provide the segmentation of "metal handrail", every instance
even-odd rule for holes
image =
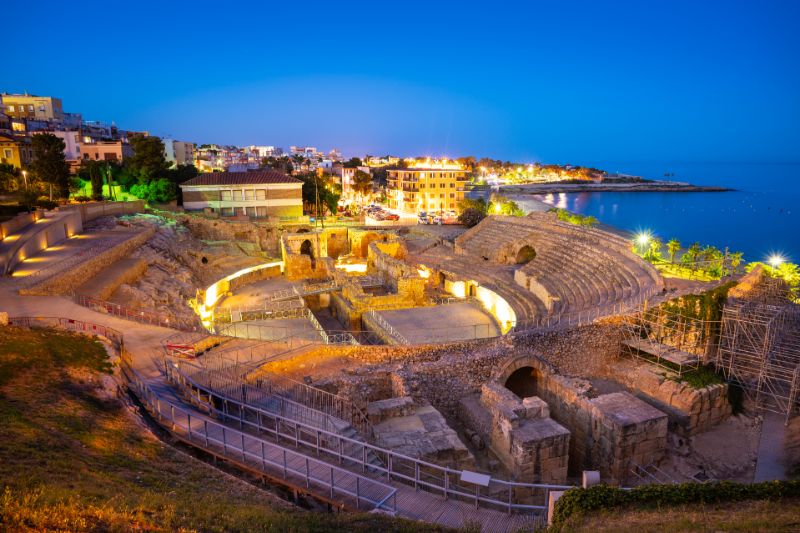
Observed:
[[[168,314],[164,314],[140,308],[133,308],[83,295],[73,293],[72,298],[75,303],[87,308],[97,310],[98,308],[102,309],[109,314],[116,317],[141,323],[160,326],[187,332],[197,331],[199,329],[197,325],[191,324],[185,320]]]
[[[389,481],[396,480],[442,495],[446,498],[456,498],[513,511],[537,511],[542,512],[546,510],[547,494],[550,490],[566,490],[573,486],[562,485],[522,483],[502,480],[492,478],[490,485],[494,484],[495,492],[504,490],[508,496],[502,499],[480,494],[480,487],[477,494],[475,486],[465,489],[458,484],[462,471],[439,465],[330,432],[325,431],[241,402],[221,392],[199,384],[183,373],[177,365],[168,365],[167,378],[180,387],[189,388],[190,395],[204,394],[210,399],[214,399],[225,406],[225,410],[209,407],[215,415],[262,433],[273,435],[277,439],[283,438],[315,449],[317,453],[331,456],[341,464],[349,462],[364,472],[373,471],[383,473]],[[540,505],[514,502],[514,497],[527,490],[532,492],[543,491],[544,503]],[[373,454],[381,459],[386,466],[377,465],[368,461],[369,454]],[[263,423],[265,418],[274,422],[271,426]],[[229,412],[232,405],[238,410],[233,414]],[[203,405],[214,405],[210,400]]]
[[[369,310],[364,314],[371,318],[395,340],[399,345],[409,345],[410,343],[403,335],[392,326],[381,316],[373,310]]]
[[[193,412],[160,397],[134,369],[127,357],[121,357],[121,366],[125,379],[150,413],[173,434],[194,446],[222,456],[251,468],[255,468],[268,475],[275,476],[274,469],[283,473],[283,479],[290,483],[289,474],[305,482],[306,488],[311,489],[312,482],[323,487],[332,500],[339,494],[355,499],[355,508],[360,510],[362,501],[369,503],[375,509],[385,508],[392,512],[396,511],[396,488],[371,478],[334,465],[252,435],[206,419],[194,413],[195,424],[191,423]],[[380,500],[371,498],[361,488],[376,487],[384,491]],[[326,476],[314,477],[312,468],[328,472]],[[355,479],[355,492],[346,488],[344,484]],[[268,451],[281,457],[281,463],[268,458]],[[306,466],[303,470],[293,467],[298,461]],[[260,449],[260,453],[253,453],[252,448]],[[341,483],[336,485],[337,474]],[[222,435],[221,440],[212,434]],[[387,505],[391,498],[392,505]]]

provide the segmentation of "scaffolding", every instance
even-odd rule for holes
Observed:
[[[642,359],[670,371],[675,372],[680,376],[689,371],[696,370],[705,359],[708,348],[708,340],[718,328],[719,323],[691,316],[663,306],[647,309],[643,308],[627,317],[623,325],[623,336],[622,347],[623,353]]]
[[[748,295],[747,300],[730,300],[723,309],[722,329],[715,362],[717,369],[723,373],[727,380],[738,384],[756,409],[761,409],[785,415],[787,420],[797,412],[800,405],[800,306],[789,302],[785,288],[782,293],[780,284],[766,283],[756,292]]]

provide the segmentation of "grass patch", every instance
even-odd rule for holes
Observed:
[[[705,365],[692,370],[686,371],[680,376],[668,376],[668,379],[678,382],[684,382],[694,389],[701,389],[711,385],[720,384],[725,384],[724,378],[717,373],[712,365]]]
[[[656,525],[667,513],[674,512],[680,515],[693,515],[695,520],[700,520],[703,527],[684,529],[666,528],[670,531],[710,531],[729,530],[717,523],[702,509],[706,506],[719,506],[730,510],[725,516],[738,513],[738,520],[757,520],[762,527],[771,524],[774,518],[768,514],[753,516],[749,513],[739,512],[756,502],[778,503],[793,510],[783,517],[789,519],[783,524],[797,528],[800,522],[800,480],[790,481],[776,481],[748,484],[729,482],[708,483],[704,484],[690,483],[675,485],[649,485],[637,487],[628,491],[605,485],[595,486],[587,489],[577,488],[568,490],[557,502],[554,513],[554,531],[597,531],[591,526],[584,530],[578,527],[586,520],[597,521],[599,516],[610,518],[607,531],[632,531],[641,524],[626,529],[624,521],[615,524],[624,514],[649,516],[644,531],[662,531]],[[743,531],[752,531],[760,529],[746,529]],[[666,524],[679,521],[674,519]]]
[[[620,509],[606,510],[571,518],[563,526],[562,531],[602,533],[697,532],[715,533],[720,531],[731,532],[797,532],[800,528],[800,499],[790,499],[778,501],[757,501],[715,504],[706,504],[684,505],[647,510],[628,510]]]
[[[444,528],[376,515],[349,513],[333,514],[296,510],[277,497],[240,482],[163,444],[144,430],[120,402],[102,386],[103,375],[111,369],[104,346],[90,338],[76,334],[6,327],[0,329],[0,531],[126,531],[136,529],[151,531],[249,531],[302,532],[392,531],[397,532],[440,531]]]

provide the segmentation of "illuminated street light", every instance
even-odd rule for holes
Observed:
[[[776,253],[771,255],[768,260],[768,264],[773,268],[777,268],[778,267],[783,263],[785,262],[785,258],[779,254]]]
[[[639,233],[636,237],[636,241],[638,245],[642,247],[647,246],[649,242],[651,237],[649,233],[645,232],[641,232],[643,233]]]

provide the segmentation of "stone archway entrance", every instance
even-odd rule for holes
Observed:
[[[515,370],[505,381],[505,387],[522,399],[537,395],[537,381],[539,377],[538,371],[534,368],[530,366],[525,366]]]
[[[311,267],[315,269],[315,260],[312,242],[308,238],[302,242],[300,249],[300,254],[309,255],[311,262]]]
[[[527,245],[523,245],[517,252],[515,259],[516,264],[524,264],[529,262],[536,257],[536,253],[533,247]]]

